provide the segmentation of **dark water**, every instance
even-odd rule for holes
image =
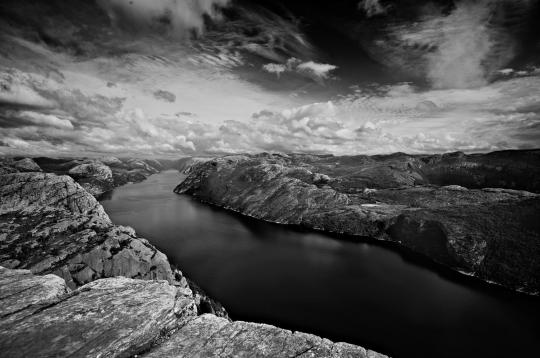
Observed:
[[[368,243],[357,243],[338,241],[321,234],[304,232],[253,220],[199,203],[189,197],[176,195],[172,191],[181,178],[177,172],[166,172],[154,176],[142,183],[128,185],[117,189],[101,202],[115,223],[131,226],[163,251],[191,278],[213,297],[224,304],[233,318],[268,323],[325,336],[334,340],[351,342],[397,357],[495,357],[540,356],[540,299],[512,293],[440,272],[395,250]]]

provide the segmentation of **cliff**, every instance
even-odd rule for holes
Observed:
[[[314,336],[254,323],[233,322],[218,308],[209,310],[225,317],[205,313],[211,301],[199,292],[193,291],[180,271],[172,268],[166,256],[130,228],[114,225],[95,198],[71,177],[38,172],[0,174],[0,281],[0,351],[4,357],[127,357],[136,356],[204,357],[208,356],[263,357],[332,357],[351,356],[369,358],[385,357],[374,352],[344,343],[336,343]]]
[[[206,202],[230,209],[252,217],[277,223],[299,225],[304,227],[353,236],[394,242],[455,270],[513,289],[533,294],[540,293],[540,210],[540,195],[533,193],[539,189],[540,151],[515,151],[470,156],[460,153],[432,156],[411,156],[400,153],[386,156],[366,156],[344,157],[304,155],[274,155],[270,154],[227,156],[193,166],[189,176],[175,189],[175,193],[186,193]],[[494,185],[498,188],[481,188],[485,185]]]

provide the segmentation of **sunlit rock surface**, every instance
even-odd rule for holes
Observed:
[[[53,275],[40,277],[31,275],[26,272],[0,269],[0,282],[2,286],[2,294],[0,298],[3,314],[0,318],[0,350],[5,357],[128,357],[147,349],[158,342],[160,338],[196,316],[196,308],[189,290],[173,286],[165,281],[148,281],[119,278],[102,279],[88,284],[68,294],[67,287],[59,282],[63,280]],[[4,292],[12,294],[4,296]]]
[[[411,156],[400,153],[386,156],[366,156],[344,157],[301,155],[249,155],[227,156],[193,166],[187,179],[176,188],[174,192],[190,194],[203,201],[234,210],[249,216],[277,223],[298,225],[330,232],[396,242],[451,268],[517,290],[538,295],[540,288],[540,195],[530,192],[539,190],[540,151],[515,151],[466,156],[462,153],[431,156]]]
[[[36,276],[25,270],[11,270],[0,267],[0,284],[2,288],[0,296],[0,352],[7,357],[128,357],[142,354],[147,357],[337,357],[384,358],[384,356],[351,344],[335,343],[312,335],[289,331],[266,325],[242,322],[235,322],[209,314],[198,316],[195,303],[190,290],[172,285],[165,281],[147,281],[124,278],[111,278],[98,280],[71,291],[61,278],[54,275]]]
[[[32,159],[28,158],[25,158],[14,162],[14,167],[21,172],[40,172],[42,171],[40,167]]]
[[[270,357],[281,358],[296,357],[329,358],[333,357],[382,358],[387,357],[360,347],[344,343],[334,343],[328,340],[313,335],[285,330],[268,325],[237,321],[233,322],[211,315],[202,315],[183,326],[167,341],[143,357],[150,358],[173,357]]]

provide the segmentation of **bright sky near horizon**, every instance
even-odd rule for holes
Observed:
[[[129,155],[158,157],[268,151],[346,154],[371,154],[395,152],[424,153],[455,151],[483,151],[540,147],[540,132],[540,0],[434,0],[430,1],[352,0],[153,0],[53,0],[49,1],[5,0],[0,5],[0,155]]]

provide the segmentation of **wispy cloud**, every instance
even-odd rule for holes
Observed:
[[[310,78],[316,81],[321,81],[329,78],[331,72],[338,68],[337,66],[329,64],[319,63],[312,61],[301,62],[301,60],[294,58],[290,58],[284,63],[269,63],[262,66],[262,69],[267,72],[275,74],[279,77],[284,73],[289,72],[294,72]]]
[[[154,0],[150,1],[142,0],[98,0],[97,2],[107,13],[113,22],[118,26],[135,32],[142,31],[150,31],[168,34],[179,37],[186,37],[192,29],[199,35],[204,31],[204,17],[205,15],[215,18],[219,17],[219,9],[227,5],[230,0]]]
[[[387,7],[381,4],[380,0],[361,0],[358,5],[359,8],[365,11],[366,15],[369,17],[386,13],[387,9]]]

